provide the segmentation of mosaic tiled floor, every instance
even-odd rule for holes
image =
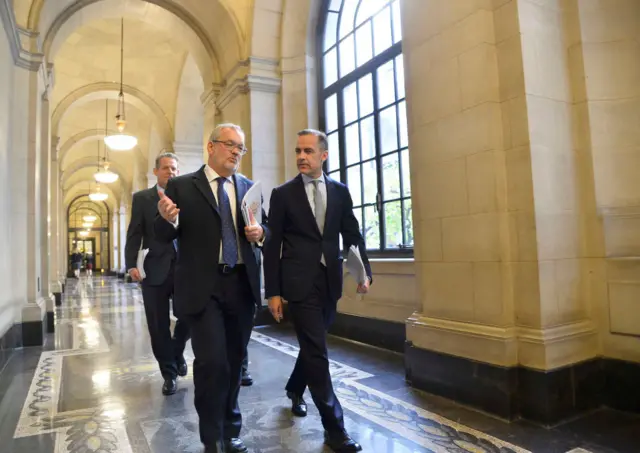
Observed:
[[[56,330],[45,349],[29,348],[15,353],[0,377],[0,452],[137,453],[201,452],[191,375],[179,380],[179,390],[174,396],[164,397],[160,392],[162,380],[150,350],[140,292],[135,284],[125,284],[114,279],[83,278],[68,283],[63,305],[57,312]],[[347,429],[363,446],[364,451],[380,453],[420,452],[447,453],[516,453],[535,452],[564,453],[575,447],[581,453],[626,452],[596,446],[564,433],[547,431],[519,424],[507,424],[414,391],[402,381],[397,359],[386,353],[333,340],[330,355],[335,388],[344,407]],[[292,332],[288,329],[268,327],[254,330],[249,350],[254,386],[242,389],[240,401],[244,419],[242,438],[251,452],[329,452],[322,442],[322,429],[319,416],[309,397],[309,416],[301,419],[292,416],[282,388],[293,366],[298,349]],[[187,362],[192,363],[192,352],[187,345]]]

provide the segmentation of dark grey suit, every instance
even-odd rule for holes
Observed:
[[[241,175],[232,176],[237,202],[227,209],[236,211],[235,230],[239,255],[244,263],[230,267],[219,261],[223,233],[223,213],[215,197],[204,166],[194,173],[173,178],[167,185],[166,194],[180,209],[177,227],[158,216],[155,222],[156,236],[168,244],[176,238],[180,247],[176,267],[176,295],[181,302],[179,314],[189,324],[195,358],[194,363],[195,406],[199,416],[201,441],[210,447],[225,439],[239,437],[242,421],[238,403],[242,363],[250,336],[256,307],[261,305],[259,270],[255,249],[246,239],[240,205],[241,201],[253,182]],[[267,224],[262,224],[265,235],[269,235]]]
[[[320,231],[306,194],[302,175],[297,177],[274,189],[271,196],[269,218],[271,237],[264,250],[265,281],[266,298],[280,296],[289,302],[289,308],[300,346],[297,362],[285,390],[301,397],[307,386],[320,413],[325,429],[334,436],[344,432],[343,410],[333,390],[329,369],[326,340],[326,332],[334,318],[338,299],[342,296],[343,282],[343,260],[340,254],[339,237],[342,236],[345,250],[353,245],[359,248],[368,276],[372,276],[364,242],[357,219],[354,215],[352,199],[345,185],[326,176],[326,214],[323,231]],[[323,256],[327,265],[320,263]]]
[[[183,354],[189,335],[188,326],[179,320],[176,324],[172,340],[170,329],[170,300],[173,296],[174,312],[178,311],[177,307],[179,303],[174,296],[174,266],[176,258],[175,244],[158,241],[154,233],[154,223],[157,213],[157,205],[159,198],[157,186],[133,194],[131,220],[128,228],[125,250],[125,259],[127,271],[137,266],[137,257],[140,247],[149,249],[144,265],[146,277],[141,284],[146,317],[154,355],[158,362],[164,379],[177,378],[178,362],[184,362]]]

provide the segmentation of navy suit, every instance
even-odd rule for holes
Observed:
[[[144,263],[145,278],[141,284],[146,317],[151,341],[152,349],[164,379],[175,379],[177,375],[177,364],[184,361],[183,354],[189,334],[186,324],[178,320],[175,327],[173,340],[170,331],[170,300],[173,296],[174,312],[177,311],[177,299],[174,295],[174,266],[176,258],[176,251],[173,244],[159,241],[154,234],[154,226],[159,198],[157,186],[133,194],[131,220],[128,228],[125,249],[125,262],[127,271],[137,266],[137,258],[140,247],[149,250]]]
[[[230,269],[219,261],[222,236],[222,215],[203,166],[199,171],[171,179],[165,193],[180,209],[177,227],[158,216],[155,222],[155,231],[158,238],[168,243],[178,239],[179,252],[176,264],[176,294],[179,300],[184,302],[179,305],[179,315],[189,324],[195,358],[194,363],[195,404],[200,420],[200,434],[203,444],[212,446],[223,439],[239,437],[242,421],[238,403],[242,362],[253,325],[253,317],[257,306],[261,306],[260,276],[255,247],[247,241],[244,232],[245,225],[240,206],[241,201],[253,182],[241,175],[233,175],[237,203],[231,208],[236,210],[235,233],[239,244],[238,254],[244,262]],[[263,228],[268,238],[269,231],[265,223]]]
[[[346,249],[355,244],[359,249],[368,275],[372,276],[363,239],[358,222],[353,213],[353,203],[347,187],[343,184],[325,176],[326,192],[326,206],[324,228],[320,231],[306,193],[302,176],[297,177],[273,190],[270,202],[269,223],[271,237],[264,250],[265,285],[266,297],[280,296],[289,302],[289,308],[300,346],[300,352],[293,372],[285,389],[301,397],[308,384],[313,399],[320,412],[325,429],[330,432],[344,431],[342,408],[334,393],[330,377],[326,341],[326,332],[335,315],[337,302],[342,295],[343,273],[339,238],[341,234]],[[323,256],[326,266],[320,263]]]

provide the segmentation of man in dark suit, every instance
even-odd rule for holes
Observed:
[[[220,452],[244,452],[248,450],[239,437],[242,421],[238,403],[242,363],[250,337],[256,305],[261,305],[259,266],[256,259],[255,248],[263,243],[269,233],[266,225],[245,226],[241,209],[241,201],[253,182],[236,172],[242,156],[247,152],[242,129],[234,124],[222,124],[215,128],[207,145],[208,163],[197,172],[172,179],[158,205],[160,215],[154,224],[157,236],[167,242],[178,239],[179,253],[176,265],[176,296],[180,302],[179,314],[189,325],[195,357],[194,366],[195,405],[200,419],[200,436],[207,453]]]
[[[297,361],[286,387],[287,395],[292,401],[292,410],[295,415],[306,416],[306,405],[303,394],[307,385],[320,414],[325,431],[325,443],[335,451],[343,452],[358,451],[362,448],[345,432],[342,408],[333,390],[327,354],[326,332],[335,315],[337,303],[342,294],[343,261],[340,257],[339,234],[343,239],[345,250],[353,245],[358,246],[369,278],[358,285],[358,292],[367,293],[371,279],[371,272],[358,222],[353,213],[353,202],[347,187],[323,174],[322,166],[328,155],[327,137],[324,133],[310,129],[299,132],[296,150],[297,163],[300,173],[297,177],[273,190],[270,201],[269,224],[271,237],[264,250],[265,288],[270,310],[276,320],[282,319],[282,299],[287,300],[300,347]]]
[[[133,194],[131,220],[128,228],[125,249],[126,268],[133,281],[141,282],[144,307],[154,356],[158,362],[164,381],[162,391],[164,395],[174,394],[177,389],[177,376],[186,376],[188,370],[183,354],[189,334],[186,324],[178,319],[172,340],[170,328],[170,300],[174,293],[174,266],[176,258],[175,244],[157,241],[154,231],[154,224],[157,213],[157,206],[161,194],[165,189],[168,181],[179,173],[177,156],[171,153],[162,153],[156,157],[154,172],[157,178],[157,184],[153,187]],[[138,252],[141,248],[149,250],[144,263],[144,271],[146,276],[143,280],[137,265]],[[176,302],[174,297],[174,313],[176,309]]]

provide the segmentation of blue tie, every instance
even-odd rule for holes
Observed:
[[[224,189],[224,185],[227,179],[222,177],[217,177],[218,189],[217,191],[219,208],[222,222],[222,252],[223,264],[227,264],[230,268],[236,265],[238,258],[238,254],[235,228],[229,199],[227,194]]]

